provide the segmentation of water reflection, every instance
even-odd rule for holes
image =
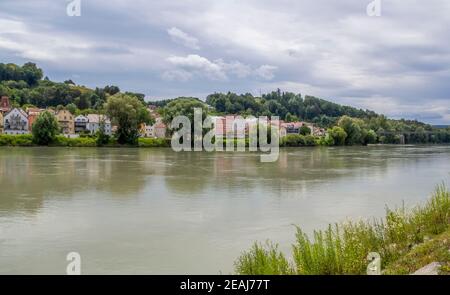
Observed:
[[[279,160],[274,163],[260,163],[258,153],[207,153],[203,152],[175,153],[169,149],[21,148],[0,148],[0,273],[63,273],[66,266],[65,254],[70,251],[78,250],[84,257],[84,273],[212,274],[232,271],[234,259],[255,240],[272,239],[279,242],[283,251],[288,251],[294,235],[293,223],[309,231],[343,219],[383,215],[385,205],[400,205],[404,199],[411,204],[424,200],[436,184],[450,177],[450,146],[375,146],[368,147],[282,149]]]
[[[154,185],[154,180],[163,181],[167,189],[176,197],[191,197],[223,191],[231,195],[251,191],[256,189],[277,195],[294,190],[313,189],[340,178],[369,177],[379,177],[388,171],[390,165],[407,165],[411,170],[422,161],[426,161],[444,155],[444,161],[448,161],[450,147],[378,147],[282,149],[278,161],[273,163],[260,163],[258,153],[237,153],[173,152],[169,149],[108,149],[82,148],[78,149],[50,148],[0,148],[0,186],[1,190],[0,207],[3,213],[14,210],[38,210],[46,198],[70,198],[75,193],[94,191],[102,192],[113,198],[135,198],[145,187]]]

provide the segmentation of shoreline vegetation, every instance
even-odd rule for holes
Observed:
[[[381,260],[381,274],[391,275],[396,274],[410,274],[433,262],[441,263],[439,274],[450,274],[450,192],[442,183],[435,190],[432,196],[425,204],[409,209],[403,207],[393,210],[387,208],[385,219],[378,219],[344,222],[329,225],[326,229],[313,231],[312,236],[308,235],[300,228],[296,226],[296,239],[292,246],[292,257],[288,258],[278,249],[278,245],[269,241],[265,243],[255,242],[250,250],[244,252],[235,262],[235,273],[243,275],[322,275],[365,274],[369,263],[367,259],[368,254],[372,252],[379,253]]]
[[[117,147],[140,147],[144,148],[151,147],[170,147],[170,139],[158,138],[139,138],[137,144],[133,145],[127,144],[120,144],[111,137],[108,142],[100,145],[98,143],[98,138],[94,136],[79,137],[73,138],[68,138],[63,135],[57,135],[53,141],[47,145],[40,145],[35,142],[31,134],[17,135],[12,135],[0,134],[0,147],[47,147]]]
[[[135,144],[119,144],[116,139],[112,137],[108,138],[107,142],[103,142],[99,144],[98,136],[92,135],[69,138],[63,135],[56,135],[54,139],[47,144],[38,144],[34,139],[32,134],[11,135],[5,134],[0,134],[0,147],[46,147],[44,146],[53,147],[110,147],[155,148],[171,148],[171,138],[138,138]],[[310,135],[288,135],[280,141],[280,147],[286,148],[301,147],[335,146],[327,143],[325,137],[317,137]],[[426,143],[430,145],[448,145],[445,143]],[[234,146],[237,147],[238,139],[234,139]],[[245,140],[245,147],[248,148],[249,144],[248,140]],[[226,139],[223,139],[223,145],[226,149]]]
[[[167,146],[168,140],[172,133],[179,130],[167,128],[176,116],[185,116],[189,118],[193,130],[194,109],[202,108],[202,122],[207,116],[216,117],[216,125],[229,117],[279,117],[280,126],[284,131],[280,142],[281,146],[291,147],[323,145],[327,146],[380,144],[435,144],[450,143],[450,127],[435,127],[416,120],[390,119],[373,111],[342,105],[312,96],[278,90],[256,96],[251,94],[215,93],[208,95],[204,101],[195,97],[181,97],[150,101],[145,94],[123,91],[117,86],[113,85],[92,89],[69,80],[62,82],[52,82],[36,64],[28,62],[21,66],[10,63],[0,63],[0,133],[13,134],[22,134],[33,133],[33,142],[26,136],[14,138],[0,137],[0,145],[19,145],[94,146],[94,140],[97,146],[125,146],[158,147]],[[73,121],[78,117],[84,117],[91,115],[99,116],[99,127],[80,131]],[[68,136],[79,135],[80,139],[59,137],[60,132]],[[32,114],[33,120],[26,118]],[[81,134],[88,131],[89,135]]]

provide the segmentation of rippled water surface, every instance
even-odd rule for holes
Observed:
[[[64,274],[67,266],[66,255],[72,251],[80,252],[82,259],[82,272],[88,274],[108,273],[183,274],[215,274],[233,272],[233,261],[256,240],[274,239],[287,253],[294,238],[294,223],[309,231],[346,218],[365,218],[382,216],[386,206],[414,205],[426,199],[439,182],[450,183],[450,146],[373,146],[367,147],[282,149],[279,160],[274,163],[260,163],[258,153],[176,153],[169,149],[21,148],[0,148],[0,273],[5,274]]]

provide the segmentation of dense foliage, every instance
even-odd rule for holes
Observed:
[[[339,105],[328,101],[311,96],[306,96],[303,98],[300,94],[296,94],[289,92],[282,92],[279,90],[261,96],[261,98],[255,97],[250,93],[238,95],[230,92],[226,94],[220,93],[215,93],[208,96],[206,102],[215,108],[219,113],[225,113],[260,116],[261,115],[278,116],[282,119],[288,121],[293,121],[297,119],[301,119],[317,123],[324,126],[329,126],[335,122],[341,116],[346,115],[359,118],[369,118],[378,116],[372,111],[357,109],[352,107]]]
[[[116,94],[120,92],[119,86],[106,86],[102,88],[91,89],[81,85],[77,85],[71,80],[67,80],[62,83],[50,81],[47,77],[43,79],[43,71],[32,63],[27,63],[22,66],[11,64],[4,64],[0,63],[0,95],[6,95],[10,97],[13,105],[18,106],[28,105],[43,108],[50,107],[67,106],[70,111],[74,114],[78,112],[83,114],[92,113],[102,108],[107,99],[107,96]],[[126,92],[127,95],[132,96],[144,103],[145,94]],[[86,113],[81,111],[87,110]]]
[[[177,131],[170,129],[170,125],[173,119],[177,116],[185,116],[190,119],[191,125],[191,134],[194,135],[194,109],[198,108],[202,110],[202,118],[201,122],[196,123],[200,124],[199,128],[203,128],[202,127],[203,120],[207,117],[208,113],[208,106],[203,102],[195,98],[187,97],[182,97],[169,101],[162,110],[163,120],[169,127],[170,132]]]
[[[31,134],[16,135],[0,134],[0,146],[34,146],[33,137]]]
[[[151,119],[148,111],[144,104],[139,99],[134,96],[120,93],[116,93],[108,98],[105,108],[107,114],[113,123],[117,125],[117,130],[116,135],[118,143],[123,144],[136,144],[139,137],[139,129],[142,123],[150,123]]]
[[[17,65],[13,64],[6,64],[0,63],[0,82],[4,82],[11,81],[10,83],[13,85],[22,86],[24,87],[36,85],[38,81],[42,79],[43,71],[37,67],[35,63],[28,62],[21,67]],[[17,81],[17,84],[12,83]]]
[[[34,142],[40,145],[47,145],[55,141],[56,137],[59,132],[59,125],[57,120],[55,116],[48,111],[44,111],[38,116],[33,124],[32,133]]]
[[[150,102],[159,108],[158,112],[162,113],[166,125],[176,114],[183,114],[191,117],[193,107],[203,107],[204,114],[232,114],[260,116],[278,116],[287,122],[298,121],[306,121],[327,129],[329,136],[325,139],[321,139],[320,144],[353,145],[375,143],[395,144],[402,143],[408,144],[421,143],[450,143],[450,127],[442,128],[435,128],[427,124],[412,120],[397,120],[389,119],[372,111],[359,109],[353,107],[340,105],[320,98],[287,92],[279,90],[257,97],[249,93],[239,95],[234,93],[215,93],[207,96],[206,104],[196,97],[183,97]],[[75,115],[95,113],[104,113],[106,103],[110,96],[124,96],[128,98],[133,98],[133,104],[127,104],[122,114],[129,114],[122,117],[122,126],[128,125],[119,132],[120,142],[125,143],[136,142],[136,118],[143,114],[141,107],[146,105],[144,94],[129,92],[122,93],[119,87],[112,85],[93,89],[80,85],[69,79],[62,83],[50,81],[34,63],[26,63],[22,66],[0,63],[0,94],[9,96],[13,106],[46,108],[50,107],[57,110],[65,108]],[[130,107],[141,110],[136,113],[130,112]],[[307,129],[301,129],[301,135],[308,135]],[[99,142],[106,142],[107,138],[102,136]],[[133,121],[127,123],[123,120],[127,117]]]

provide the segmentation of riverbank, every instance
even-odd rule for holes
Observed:
[[[314,231],[312,238],[297,226],[296,241],[292,246],[292,258],[288,259],[278,248],[276,244],[269,242],[265,244],[255,243],[251,249],[240,256],[235,263],[235,271],[239,274],[247,275],[288,274],[324,275],[347,274],[366,274],[368,264],[367,257],[369,253],[376,252],[380,257],[382,274],[409,274],[432,262],[439,262],[441,266],[439,272],[448,273],[450,269],[450,192],[441,184],[436,189],[433,195],[425,205],[408,210],[404,207],[396,210],[387,210],[385,218],[381,220],[348,222],[331,225],[326,229]]]
[[[291,224],[298,224],[308,233],[315,229],[326,228],[328,223],[365,216],[384,217],[386,203],[391,209],[405,201],[408,207],[424,202],[433,190],[437,179],[449,181],[450,161],[450,146],[387,146],[312,148],[281,148],[279,160],[275,163],[260,163],[258,153],[194,152],[175,152],[170,148],[78,148],[56,147],[0,147],[0,186],[3,194],[0,198],[2,235],[0,249],[3,259],[0,268],[0,273],[31,274],[65,274],[65,257],[69,251],[79,251],[84,256],[84,274],[134,274],[137,269],[146,274],[234,274],[234,260],[255,241],[264,241],[268,238],[281,244],[280,251],[288,254],[295,237],[295,229]],[[46,263],[42,265],[40,257],[46,257]]]
[[[48,145],[54,147],[145,147],[170,147],[170,139],[158,138],[139,138],[136,145],[124,145],[118,144],[115,140],[111,138],[108,143],[99,145],[96,137],[93,136],[87,137],[68,138],[59,134],[53,142]],[[10,147],[19,146],[23,147],[36,146],[40,146],[35,143],[31,134],[19,135],[10,135],[2,134],[0,137],[0,146],[12,146]]]
[[[99,145],[96,136],[88,136],[72,138],[68,138],[60,134],[49,146],[72,147],[94,147],[98,146],[115,147],[171,147],[171,138],[139,138],[136,145],[120,145],[112,136],[108,143]],[[326,145],[321,137],[315,137],[310,135],[306,136],[300,135],[290,135],[280,141],[280,147],[287,147],[317,146]],[[0,146],[39,146],[34,142],[32,134],[16,135],[12,135],[0,134]],[[240,141],[246,146],[244,147],[249,147],[249,139],[234,139],[234,146],[237,146]],[[227,144],[226,137],[223,141],[224,148]]]

